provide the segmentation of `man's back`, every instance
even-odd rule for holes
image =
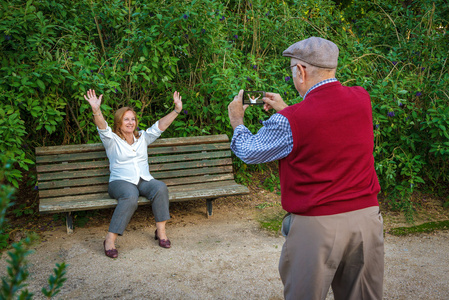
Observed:
[[[380,189],[374,168],[373,149],[373,130],[370,98],[367,92],[361,87],[344,87],[338,82],[332,82],[319,87],[310,92],[304,101],[278,112],[287,117],[291,126],[294,143],[292,153],[280,161],[280,172],[284,210],[303,215],[326,215],[340,213],[377,205],[377,195]]]

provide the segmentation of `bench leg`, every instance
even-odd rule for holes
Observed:
[[[208,218],[212,216],[213,211],[212,210],[212,202],[216,199],[207,199],[206,202],[207,212],[207,216]]]
[[[67,234],[72,234],[73,232],[73,219],[71,213],[72,212],[67,212],[66,215],[66,222],[67,230]]]

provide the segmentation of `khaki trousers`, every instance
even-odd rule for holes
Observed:
[[[336,300],[382,299],[383,293],[384,253],[383,228],[383,220],[377,206],[341,214],[324,216],[302,216],[292,214],[290,228],[282,249],[279,265],[279,271],[284,287],[284,296],[286,300],[297,299],[325,299],[331,285]]]

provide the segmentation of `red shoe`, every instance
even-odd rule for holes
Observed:
[[[104,251],[106,256],[112,258],[116,258],[118,257],[118,253],[117,249],[114,249],[106,250],[105,245],[106,240],[105,242],[104,240]]]
[[[159,240],[159,246],[165,248],[169,248],[171,247],[171,243],[169,239],[159,239],[159,237],[157,235],[157,230],[156,228],[155,235],[155,240]]]

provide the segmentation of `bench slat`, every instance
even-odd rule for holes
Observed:
[[[164,179],[164,181],[163,181],[168,187],[172,186],[187,185],[187,184],[200,183],[216,181],[234,180],[234,178],[233,174],[228,173],[226,174],[208,175],[198,176],[184,177],[180,178]]]
[[[183,145],[200,144],[223,143],[229,143],[229,137],[225,134],[218,134],[220,135],[198,136],[189,137],[171,138],[167,138],[159,139],[150,145],[150,147],[159,147],[164,146]]]
[[[86,170],[78,171],[68,171],[52,173],[38,173],[38,177],[39,187],[41,182],[46,181],[55,180],[59,180],[71,178],[76,178],[93,177],[98,176],[109,175],[110,174],[109,167],[107,168],[89,170],[89,172],[84,171]]]
[[[45,204],[52,203],[56,204],[57,203],[61,203],[61,205],[66,206],[68,202],[85,201],[83,200],[90,201],[94,201],[104,199],[108,199],[110,198],[107,192],[103,192],[101,193],[86,194],[84,195],[66,196],[51,198],[40,198],[40,205]]]
[[[109,161],[107,160],[103,160],[101,161],[90,161],[86,162],[68,163],[53,164],[49,165],[44,165],[36,166],[36,169],[38,173],[44,173],[62,171],[80,170],[95,169],[109,167]]]
[[[218,198],[219,197],[236,195],[241,194],[248,194],[249,192],[248,188],[244,186],[236,184],[234,181],[232,184],[230,183],[223,186],[212,188],[197,189],[188,193],[183,191],[179,191],[169,190],[169,197],[170,201],[174,202],[179,201],[184,201],[198,199]]]
[[[232,180],[224,180],[226,181],[212,182],[205,182],[194,184],[180,185],[172,186],[170,187],[170,191],[175,192],[181,192],[190,193],[197,190],[212,189],[219,187],[237,184]]]
[[[35,148],[36,157],[37,156],[50,155],[61,154],[74,153],[91,152],[100,151],[104,151],[104,147],[102,143],[95,143],[91,144],[71,145],[52,146],[38,147]]]
[[[232,165],[229,165],[225,166],[214,167],[180,170],[160,172],[152,172],[152,176],[160,180],[165,181],[166,178],[183,177],[201,175],[209,174],[224,173],[231,173],[232,175],[233,170]]]
[[[166,171],[171,170],[188,169],[192,169],[204,167],[208,167],[224,165],[230,165],[232,164],[232,160],[231,158],[227,158],[225,159],[217,159],[201,161],[183,162],[174,163],[156,164],[150,165],[150,172]]]
[[[70,197],[71,199],[54,198],[48,199],[42,199],[39,208],[40,212],[45,212],[49,213],[62,212],[97,209],[102,208],[111,208],[116,206],[117,202],[115,199],[111,199],[107,194],[93,194],[89,199],[88,194],[82,198]],[[213,188],[197,189],[188,193],[184,191],[174,190],[169,187],[169,199],[171,202],[184,201],[198,199],[207,199],[233,195],[246,194],[250,191],[245,186],[239,185],[234,182],[233,184],[226,183],[221,186],[217,186]],[[150,201],[143,197],[139,197],[139,205],[148,204]]]
[[[40,199],[50,197],[64,196],[73,195],[88,194],[102,192],[107,192],[108,188],[107,182],[102,184],[99,184],[90,186],[86,186],[69,188],[64,188],[49,190],[39,190],[39,195]]]
[[[199,144],[224,143],[229,142],[229,138],[225,133],[220,135],[202,136],[189,137],[175,138],[167,138],[159,139],[152,143],[149,147],[154,148],[168,146],[173,146],[192,145]],[[35,149],[36,156],[59,154],[77,153],[88,152],[100,151],[104,150],[102,143],[95,143],[93,144],[70,145],[39,147]]]
[[[230,144],[228,143],[221,143],[217,144],[211,144],[195,145],[179,146],[175,146],[155,148],[151,148],[150,144],[149,154],[153,155],[162,154],[169,154],[186,153],[199,152],[208,151],[212,151],[225,150],[230,149]]]
[[[171,162],[183,161],[196,160],[204,160],[216,158],[220,158],[231,157],[231,152],[229,151],[218,151],[214,152],[209,152],[193,153],[177,155],[149,157],[149,165],[153,164]]]
[[[54,155],[36,156],[36,164],[40,165],[42,164],[62,162],[89,160],[103,160],[107,159],[107,156],[105,151],[103,147],[102,151],[90,152],[70,154],[58,154]]]
[[[101,184],[108,183],[109,181],[109,175],[106,176],[96,177],[83,178],[67,179],[57,181],[39,182],[38,189],[39,187],[39,191],[50,189],[54,189],[67,187],[71,187],[91,185]]]

